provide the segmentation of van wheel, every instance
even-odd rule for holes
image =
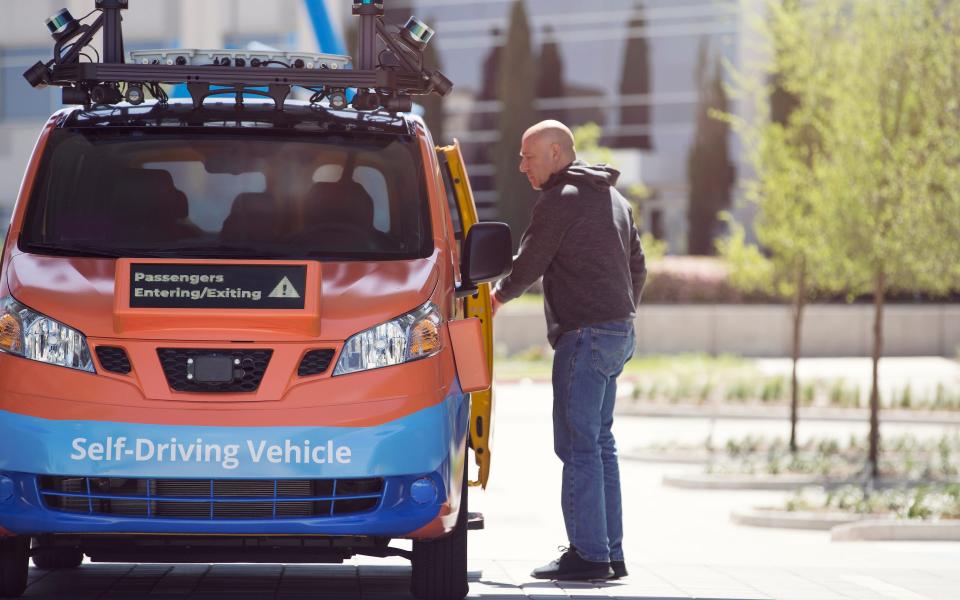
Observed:
[[[468,593],[469,589],[467,579],[467,521],[468,511],[467,470],[465,464],[460,508],[457,522],[453,531],[445,537],[436,540],[426,541],[415,540],[413,544],[411,594],[419,600],[462,600]]]
[[[22,595],[27,585],[30,537],[17,536],[16,537],[0,538],[0,597],[7,598],[16,598]]]
[[[34,565],[39,569],[49,570],[58,569],[69,569],[78,567],[83,561],[84,557],[83,553],[77,548],[44,548],[34,550],[32,558]],[[38,545],[36,538],[34,541],[34,548]]]

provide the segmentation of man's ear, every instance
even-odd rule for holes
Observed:
[[[558,162],[562,156],[562,150],[560,144],[556,143],[551,143],[551,157],[554,162]]]

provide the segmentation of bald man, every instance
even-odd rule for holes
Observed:
[[[562,557],[532,572],[535,578],[571,580],[618,579],[627,575],[622,545],[623,530],[619,471],[612,427],[617,378],[635,349],[633,321],[646,276],[645,261],[629,204],[615,188],[619,172],[605,165],[590,166],[577,160],[572,132],[559,121],[544,121],[530,128],[522,138],[520,168],[534,189],[542,191],[533,208],[530,225],[522,236],[519,254],[515,257],[512,274],[498,284],[494,297],[494,308],[519,296],[542,276],[549,341],[555,350],[553,369],[553,416],[555,452],[563,464],[561,505],[569,544]]]

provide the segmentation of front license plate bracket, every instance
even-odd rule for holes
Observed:
[[[207,383],[216,384],[229,383],[235,380],[238,371],[242,374],[240,361],[228,355],[220,354],[206,354],[188,358],[186,378],[191,381],[198,383]]]

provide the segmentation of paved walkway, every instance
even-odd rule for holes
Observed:
[[[631,577],[623,582],[600,585],[530,581],[526,574],[535,562],[484,560],[472,563],[483,568],[472,573],[470,599],[563,598],[606,598],[626,600],[835,600],[956,600],[960,585],[960,574],[955,570],[913,569],[871,569],[854,571],[832,568],[805,569],[789,568],[630,565]],[[248,599],[305,600],[309,599],[350,600],[372,598],[383,600],[408,600],[409,566],[277,565],[144,565],[85,565],[76,570],[45,573],[35,570],[26,597],[80,600],[107,599],[111,600]]]
[[[618,598],[633,600],[960,600],[960,543],[833,543],[826,532],[750,528],[732,524],[729,514],[735,509],[782,503],[787,494],[775,492],[699,491],[666,488],[659,484],[665,474],[691,468],[622,461],[626,537],[625,545],[631,576],[621,583],[594,586],[586,584],[558,585],[529,578],[529,570],[558,556],[556,546],[565,542],[558,503],[560,467],[552,452],[549,385],[513,385],[498,388],[493,473],[489,490],[471,495],[471,508],[485,512],[487,530],[471,533],[471,598]],[[34,569],[26,597],[52,600],[146,598],[153,600],[217,598],[338,599],[408,599],[409,567],[400,559],[362,559],[342,565],[145,565],[85,564],[76,570],[46,573]],[[700,437],[707,421],[620,418],[615,427],[620,446],[625,449],[647,444],[653,438]]]

